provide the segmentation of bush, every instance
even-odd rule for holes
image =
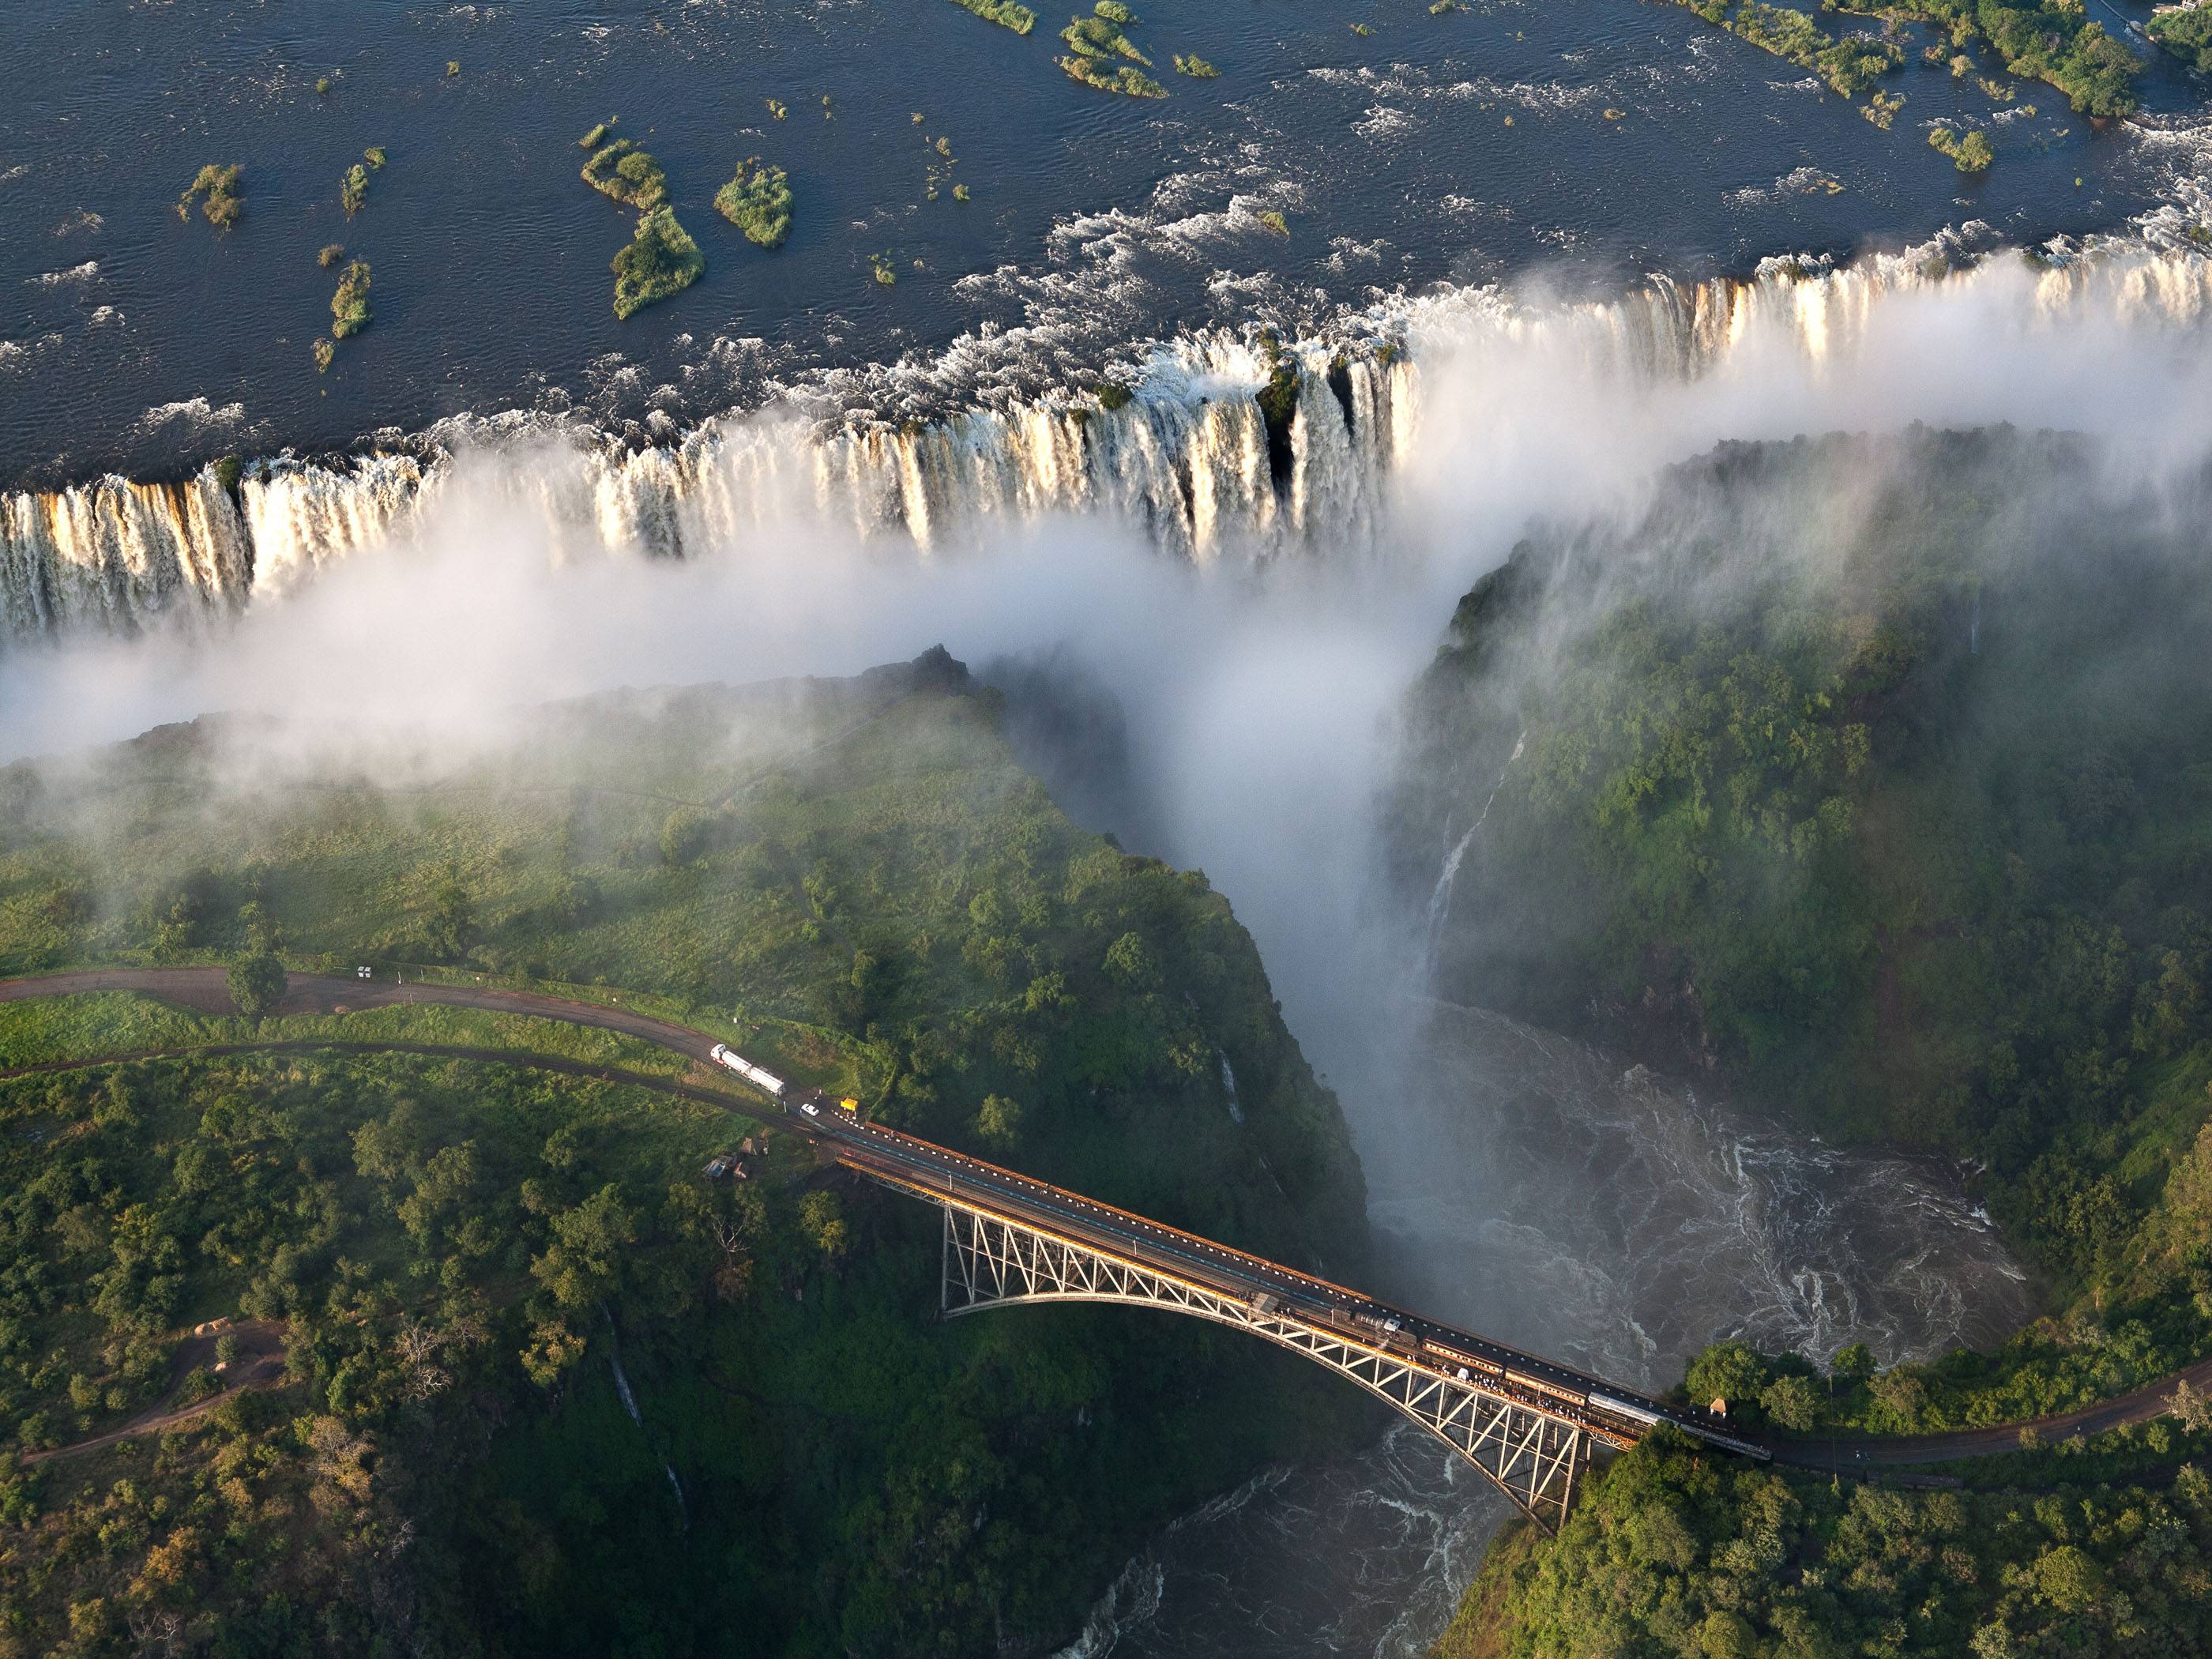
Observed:
[[[666,202],[665,176],[657,162],[648,153],[635,149],[629,139],[618,139],[594,152],[580,171],[585,180],[615,201],[647,213],[661,206]]]
[[[1208,61],[1194,54],[1179,55],[1174,58],[1174,67],[1178,73],[1194,78],[1218,78],[1219,70]]]
[[[1138,69],[1126,64],[1111,69],[1091,57],[1079,55],[1060,56],[1056,61],[1069,77],[1098,90],[1133,97],[1164,98],[1168,95],[1164,87]]]
[[[1961,173],[1978,173],[1985,170],[1994,161],[1994,150],[1986,136],[1979,131],[1969,131],[1962,137],[1948,126],[1939,125],[1931,129],[1929,137],[1929,145],[1952,160]]]
[[[980,17],[1012,30],[1018,34],[1026,35],[1033,29],[1036,21],[1035,11],[1014,0],[954,0],[956,3]]]
[[[206,220],[224,230],[233,228],[242,214],[244,198],[238,187],[242,168],[237,164],[221,165],[209,164],[203,167],[179,198],[178,210],[180,217],[187,216],[192,202],[198,198]]]
[[[331,302],[334,337],[340,340],[352,337],[368,326],[374,315],[368,296],[371,283],[371,268],[368,262],[356,259],[347,264]]]
[[[346,248],[341,244],[331,244],[325,246],[318,252],[317,260],[319,266],[326,270],[331,268],[344,257]]]
[[[348,170],[341,183],[341,204],[346,217],[350,220],[365,204],[368,185],[368,170],[362,163],[355,163]]]
[[[749,240],[767,249],[781,246],[789,234],[793,196],[783,168],[765,165],[756,155],[740,163],[734,177],[718,191],[714,203],[724,217],[744,231]]]
[[[1149,68],[1151,63],[1104,14],[1090,17],[1076,17],[1061,31],[1061,38],[1075,53],[1085,58],[1101,58],[1118,55]]]
[[[639,222],[632,243],[620,251],[610,264],[617,278],[613,306],[617,318],[625,319],[642,307],[668,298],[691,284],[705,270],[704,256],[669,208],[663,206],[646,214]]]

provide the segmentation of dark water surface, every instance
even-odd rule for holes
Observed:
[[[15,0],[0,11],[10,105],[0,131],[0,482],[51,483],[112,470],[156,477],[223,453],[341,448],[465,413],[573,410],[640,438],[797,388],[825,407],[907,419],[1076,381],[1146,340],[1257,317],[1298,329],[1431,283],[1553,277],[1571,286],[1741,268],[1775,251],[1848,252],[1978,217],[2015,241],[2111,226],[2154,200],[2195,164],[2196,145],[2126,128],[2094,135],[2050,88],[2022,82],[2010,106],[1914,62],[1889,82],[1911,100],[1887,133],[1784,62],[1653,0],[1487,1],[1439,18],[1418,0],[1148,0],[1133,35],[1172,95],[1155,102],[1097,94],[1056,70],[1058,8],[1024,39],[939,0],[477,5]],[[607,267],[635,219],[580,181],[579,137],[615,114],[667,168],[673,203],[710,267],[690,291],[618,323]],[[758,251],[709,206],[739,159],[757,154],[790,170],[797,205],[789,243]],[[313,256],[331,241],[374,264],[375,322],[319,377],[309,360],[336,283]],[[179,191],[209,161],[242,163],[246,216],[230,234],[173,211]],[[2000,158],[1984,182],[1966,182],[1926,146],[1925,123],[1942,117],[1989,126]],[[355,221],[340,211],[339,179],[369,144],[390,152]],[[2148,102],[2187,126],[2199,94],[2164,65],[2146,80]],[[926,194],[939,137],[957,160],[933,202]],[[1177,52],[1217,64],[1218,81],[1173,74]],[[887,256],[899,282],[879,285],[870,257]]]

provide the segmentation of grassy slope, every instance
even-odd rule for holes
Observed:
[[[784,1162],[741,1200],[696,1182],[704,1153],[741,1132],[710,1111],[594,1084],[455,1061],[276,1055],[80,1072],[0,1084],[0,1107],[33,1130],[8,1141],[11,1279],[1,1279],[0,1418],[26,1443],[93,1433],[158,1395],[179,1324],[241,1304],[290,1322],[300,1381],[269,1405],[232,1406],[173,1444],[57,1465],[13,1493],[0,1551],[32,1613],[21,1638],[43,1648],[87,1599],[85,1653],[168,1611],[242,1652],[274,1651],[325,1614],[358,1641],[411,1619],[437,1651],[717,1651],[732,1627],[780,1651],[960,1652],[1060,1634],[1145,1528],[1358,1410],[1316,1373],[1206,1327],[1081,1308],[933,1324],[939,1247],[932,1212]],[[1005,753],[993,703],[942,672],[916,681],[622,698],[556,712],[519,744],[436,769],[406,793],[327,769],[237,770],[221,731],[173,728],[76,769],[0,774],[0,972],[73,962],[219,959],[273,935],[296,965],[441,958],[448,972],[558,976],[731,1030],[805,1077],[861,1089],[888,1120],[1292,1260],[1357,1266],[1362,1197],[1340,1116],[1279,1021],[1252,945],[1203,881],[1122,854],[1070,825]],[[0,1051],[11,1061],[237,1036],[237,1027],[108,996],[0,1010]],[[263,1036],[363,1032],[670,1066],[610,1036],[444,1010],[264,1022]],[[410,1331],[429,1333],[449,1386],[417,1398],[403,1361]],[[367,1486],[350,1496],[317,1437],[374,1442]],[[227,1586],[293,1581],[319,1587],[266,1618]],[[738,1205],[740,1285],[699,1205]],[[608,1382],[613,1328],[647,1422],[631,1425]],[[173,1583],[146,1577],[184,1516],[194,1534]],[[987,1139],[977,1115],[992,1095],[1020,1109],[1012,1141]],[[395,1577],[376,1542],[408,1526],[428,1542]],[[214,1525],[224,1479],[251,1464],[238,1525]],[[118,1502],[135,1511],[125,1545],[82,1553]],[[676,1516],[663,1461],[685,1482],[689,1528]],[[1243,1126],[1228,1113],[1221,1060],[1233,1066]]]

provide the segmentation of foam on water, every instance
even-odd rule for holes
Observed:
[[[1039,341],[979,333],[929,363],[875,367],[788,394],[767,410],[714,419],[663,442],[621,445],[580,418],[554,413],[459,418],[351,460],[274,457],[245,465],[233,491],[213,465],[183,484],[140,484],[111,477],[61,490],[0,495],[0,641],[204,623],[289,592],[316,569],[414,538],[435,509],[440,483],[464,462],[491,474],[556,557],[716,557],[792,515],[910,544],[922,556],[954,553],[1004,526],[1073,512],[1135,525],[1167,556],[1198,562],[1301,554],[1354,557],[1379,545],[1396,475],[1415,456],[1433,394],[1420,366],[1449,355],[1462,387],[1510,357],[1601,397],[1758,371],[1778,350],[1815,369],[1852,353],[1893,306],[2015,294],[2015,260],[1972,227],[1910,252],[1838,265],[1799,258],[1766,260],[1752,278],[1685,284],[1656,276],[1611,303],[1528,303],[1493,287],[1384,300],[1291,349],[1298,380],[1298,417],[1273,441],[1255,398],[1270,369],[1256,338],[1219,331],[1151,345],[1117,378],[1136,395],[1111,412],[1074,392],[1023,398],[990,391],[999,365],[1034,356]],[[2212,312],[2212,272],[2179,210],[2148,217],[2127,241],[2044,251],[2017,325],[2054,331],[2087,322],[2197,329]],[[957,383],[985,398],[950,418],[891,424],[854,411],[926,400],[916,378],[934,395]],[[245,410],[199,398],[149,411],[144,421],[194,430],[243,430]],[[635,365],[608,362],[605,380],[636,376]]]

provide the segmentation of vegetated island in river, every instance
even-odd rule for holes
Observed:
[[[2064,92],[2076,112],[2100,118],[2130,114],[2138,106],[2133,82],[2142,64],[2076,3],[2014,3],[2011,0],[1831,0],[1822,9],[1875,20],[1919,22],[1947,36],[1954,53],[1963,53],[1978,41],[1987,45],[2005,70],[2021,77],[2044,81]],[[1752,0],[1676,0],[1701,17],[1820,76],[1843,96],[1868,95],[1861,112],[1886,128],[1904,102],[1903,96],[1876,89],[1875,82],[1904,64],[1904,51],[1893,42],[1863,36],[1831,36],[1808,12]]]
[[[1467,842],[1438,954],[1439,995],[1478,985],[1494,1004],[1799,1113],[1820,1133],[1915,1145],[1977,1162],[1990,1212],[2043,1278],[2054,1313],[1997,1349],[1881,1370],[1862,1348],[1814,1364],[1724,1342],[1692,1364],[1679,1398],[1727,1401],[1730,1421],[1813,1442],[2027,1421],[2156,1382],[2212,1355],[2212,684],[2200,671],[2212,599],[2179,524],[2204,510],[2132,495],[2086,441],[2004,431],[1730,446],[1677,471],[1638,523],[1531,543],[1466,596],[1408,713],[1413,738],[1392,820],[1401,882],[1426,895],[1444,815],[1498,791],[1480,835]],[[2092,1437],[2020,1441],[1948,1474],[1963,1491],[1901,1491],[1724,1462],[1664,1436],[1619,1459],[1555,1543],[1516,1535],[1499,1547],[1442,1651],[1456,1655],[1972,1656],[2203,1651],[2212,1633],[2212,1409],[2185,1392],[2172,1415]]]
[[[733,178],[719,191],[714,199],[716,209],[758,246],[772,248],[781,246],[788,235],[792,217],[793,196],[784,168],[765,164],[757,155],[740,162]]]
[[[720,1651],[735,1630],[771,1652],[978,1652],[1057,1647],[1145,1536],[1269,1461],[1375,1431],[1364,1397],[1300,1361],[1198,1322],[1094,1308],[939,1322],[938,1214],[817,1166],[803,1145],[732,1110],[666,1093],[685,1062],[629,1038],[540,1019],[422,1006],[287,1013],[283,970],[532,986],[678,1020],[860,1102],[884,1121],[1295,1263],[1359,1273],[1364,1200],[1342,1117],[1282,1024],[1254,945],[1202,876],[1133,856],[1073,824],[1008,751],[1012,708],[939,653],[854,680],[615,694],[542,709],[466,761],[386,735],[394,787],[349,740],[250,719],[199,720],[60,764],[0,769],[0,977],[82,963],[283,965],[239,975],[259,1022],[111,994],[0,1003],[0,1594],[22,1652],[96,1652],[172,1638],[179,1651],[380,1650]],[[231,1317],[232,1359],[194,1327]]]

